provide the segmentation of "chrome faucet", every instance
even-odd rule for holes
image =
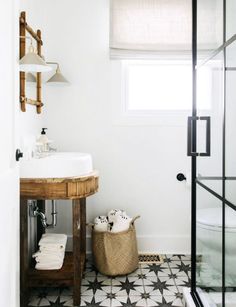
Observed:
[[[42,144],[38,142],[36,142],[35,150],[32,153],[32,157],[37,158],[43,158],[50,155],[50,153],[56,152],[57,150],[57,149],[50,146],[48,142],[47,146],[44,145],[46,144]]]

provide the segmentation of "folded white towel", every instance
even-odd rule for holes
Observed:
[[[57,257],[61,258],[64,257],[65,253],[64,251],[46,251],[48,250],[40,251],[40,250],[38,251],[32,255],[33,258],[40,257],[40,258],[43,257]]]
[[[36,264],[35,268],[38,270],[56,270],[61,268],[63,264],[65,253],[65,249],[67,240],[67,236],[65,234],[61,234],[47,233],[48,234],[43,234],[42,237],[39,242],[39,251],[36,252],[32,257],[36,259]]]
[[[48,234],[43,234],[42,237],[39,242],[39,246],[41,251],[46,250],[50,251],[63,250],[61,251],[65,250],[67,240],[67,236],[64,234],[56,234],[46,233]]]
[[[49,245],[49,244],[47,245],[39,246],[39,250],[43,252],[54,252],[54,253],[58,252],[65,251],[65,247],[60,245],[61,246]]]
[[[42,263],[40,264],[47,263],[62,263],[64,262],[64,258],[53,258],[55,259],[51,258],[40,258],[36,257],[35,260],[37,263]]]
[[[35,258],[36,262],[41,262],[39,263],[48,262],[63,262],[64,258],[64,253],[61,255],[52,255],[48,254],[46,255],[43,253],[36,253],[31,257]]]
[[[40,238],[39,244],[40,246],[45,245],[60,245],[65,246],[67,241],[67,236],[65,234],[61,234],[47,233],[48,234],[43,234],[41,240]]]
[[[37,263],[35,267],[38,270],[58,270],[62,268],[63,262],[61,263],[51,263],[45,264]]]
[[[94,223],[94,230],[98,232],[104,232],[108,231],[108,220],[106,216],[99,216],[95,218]]]
[[[47,237],[48,239],[51,238],[56,238],[58,239],[67,237],[67,236],[66,234],[50,233],[47,232],[47,233],[42,234],[42,238],[45,238],[45,241]]]
[[[47,259],[43,260],[39,262],[41,266],[42,265],[47,265],[47,266],[51,265],[51,266],[55,265],[59,265],[63,264],[63,260],[65,259],[58,260],[57,261],[55,260],[50,261],[52,260],[45,260]]]

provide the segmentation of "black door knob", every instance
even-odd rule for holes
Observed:
[[[21,149],[17,149],[16,152],[16,161],[20,161],[18,160],[23,157],[23,153],[19,150]]]
[[[186,178],[184,174],[180,173],[178,173],[176,177],[178,181],[182,181],[187,179]]]

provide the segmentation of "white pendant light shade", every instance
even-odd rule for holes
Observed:
[[[58,67],[55,73],[47,82],[47,84],[52,85],[57,85],[61,86],[65,85],[69,85],[69,83],[67,79],[63,76],[59,68],[60,67]]]
[[[36,83],[36,78],[32,73],[28,72],[27,74],[26,72],[26,82],[32,83]]]
[[[35,53],[33,48],[34,47],[30,46],[29,51],[25,56],[21,58],[19,62],[20,66],[20,71],[23,72],[44,72],[51,71],[52,69],[52,67],[46,64],[46,63],[40,56]]]

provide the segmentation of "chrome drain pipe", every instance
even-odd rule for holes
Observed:
[[[31,209],[30,210],[31,214],[30,215],[35,217],[39,216],[40,218],[40,220],[44,228],[54,228],[57,224],[57,207],[56,200],[52,200],[51,203],[51,217],[52,215],[51,223],[49,224],[47,223],[47,219],[45,214],[43,212],[39,211],[39,209],[37,205],[37,201],[33,200],[30,200],[29,203]]]
[[[51,203],[51,214],[52,218],[51,220],[51,224],[47,224],[47,228],[54,228],[57,224],[57,205],[56,200],[52,200]]]

